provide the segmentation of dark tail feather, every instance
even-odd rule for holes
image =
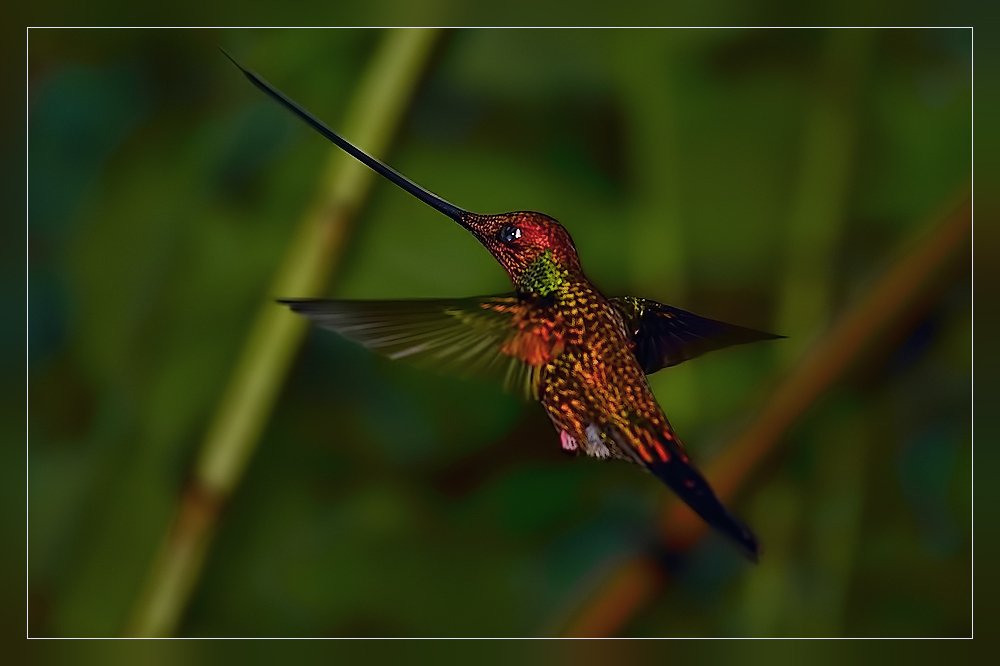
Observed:
[[[673,440],[663,436],[661,440],[670,453],[667,463],[655,458],[653,463],[646,465],[650,471],[660,479],[689,506],[711,526],[734,541],[748,559],[757,562],[759,554],[759,546],[756,538],[747,526],[730,512],[719,500],[706,480],[687,460],[684,454]]]

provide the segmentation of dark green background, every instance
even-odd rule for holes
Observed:
[[[215,47],[224,47],[335,127],[379,38],[378,31],[32,30],[29,53],[29,595],[31,636],[119,634],[256,308],[307,202],[330,147],[247,84]],[[799,186],[815,107],[830,99],[849,122],[849,170],[839,197],[825,293],[831,319],[858,299],[932,213],[968,181],[971,170],[971,35],[969,30],[881,30],[870,36],[849,96],[823,62],[837,34],[821,30],[469,30],[446,35],[387,162],[456,204],[476,211],[542,210],[561,220],[573,235],[589,277],[607,293],[655,297],[702,314],[776,332],[788,260],[799,250],[788,232],[794,202],[811,201]],[[282,636],[354,635],[475,636],[545,635],[585,597],[589,584],[614,561],[648,550],[665,487],[628,464],[567,459],[537,405],[523,405],[495,388],[398,366],[318,331],[308,339],[245,479],[227,512],[181,631],[183,635]],[[794,428],[734,505],[765,543],[762,563],[754,568],[714,536],[672,564],[672,585],[625,630],[643,636],[787,635],[964,636],[971,632],[971,294],[966,274],[912,328],[846,378]],[[331,294],[359,298],[465,296],[508,290],[507,277],[461,228],[387,184],[379,184],[357,224]],[[696,461],[710,459],[751,419],[811,334],[786,342],[723,351],[658,374],[650,381]]]

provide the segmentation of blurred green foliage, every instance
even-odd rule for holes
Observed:
[[[760,345],[720,352],[654,375],[650,383],[696,460],[714,456],[752,415],[784,368],[884,269],[899,245],[971,178],[971,33],[967,30],[881,30],[862,35],[820,30],[462,30],[447,35],[388,162],[429,189],[473,211],[540,210],[559,218],[574,236],[588,276],[607,293],[643,295],[741,325],[776,330],[779,321],[797,330],[788,347]],[[335,127],[379,35],[368,30],[34,30],[30,31],[29,218],[29,633],[38,636],[116,636],[121,630],[257,306],[270,297],[266,285],[313,190],[328,145],[250,87],[216,49],[219,44]],[[548,634],[610,563],[649,549],[664,487],[629,465],[565,458],[540,410],[484,385],[395,365],[322,331],[310,336],[247,476],[222,518],[221,528],[181,632],[192,636],[503,636]],[[673,582],[663,598],[628,625],[629,634],[664,636],[767,635],[952,636],[971,632],[971,307],[968,275],[927,306],[923,318],[813,408],[736,505],[765,544],[761,565],[748,565],[713,536],[682,558],[667,558]],[[351,299],[464,296],[509,290],[505,274],[466,231],[387,184],[379,184],[354,233],[330,293]]]

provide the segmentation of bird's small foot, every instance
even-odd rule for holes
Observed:
[[[563,450],[570,451],[576,451],[578,447],[576,440],[565,430],[560,430],[560,439]]]

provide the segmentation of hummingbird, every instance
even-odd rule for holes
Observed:
[[[561,448],[570,454],[628,461],[655,475],[712,527],[732,540],[743,554],[755,562],[759,554],[758,542],[751,530],[725,507],[691,461],[647,383],[646,376],[718,348],[783,337],[710,319],[652,300],[632,296],[606,298],[585,276],[574,242],[565,227],[555,219],[539,212],[521,211],[487,215],[467,211],[444,200],[350,143],[276,88],[223,52],[251,83],[334,144],[394,184],[451,219],[473,235],[508,272],[513,292],[472,298],[397,300],[344,300],[284,298],[277,301],[316,323],[391,359],[406,359],[441,369],[494,377],[513,393],[540,402],[556,430]]]

